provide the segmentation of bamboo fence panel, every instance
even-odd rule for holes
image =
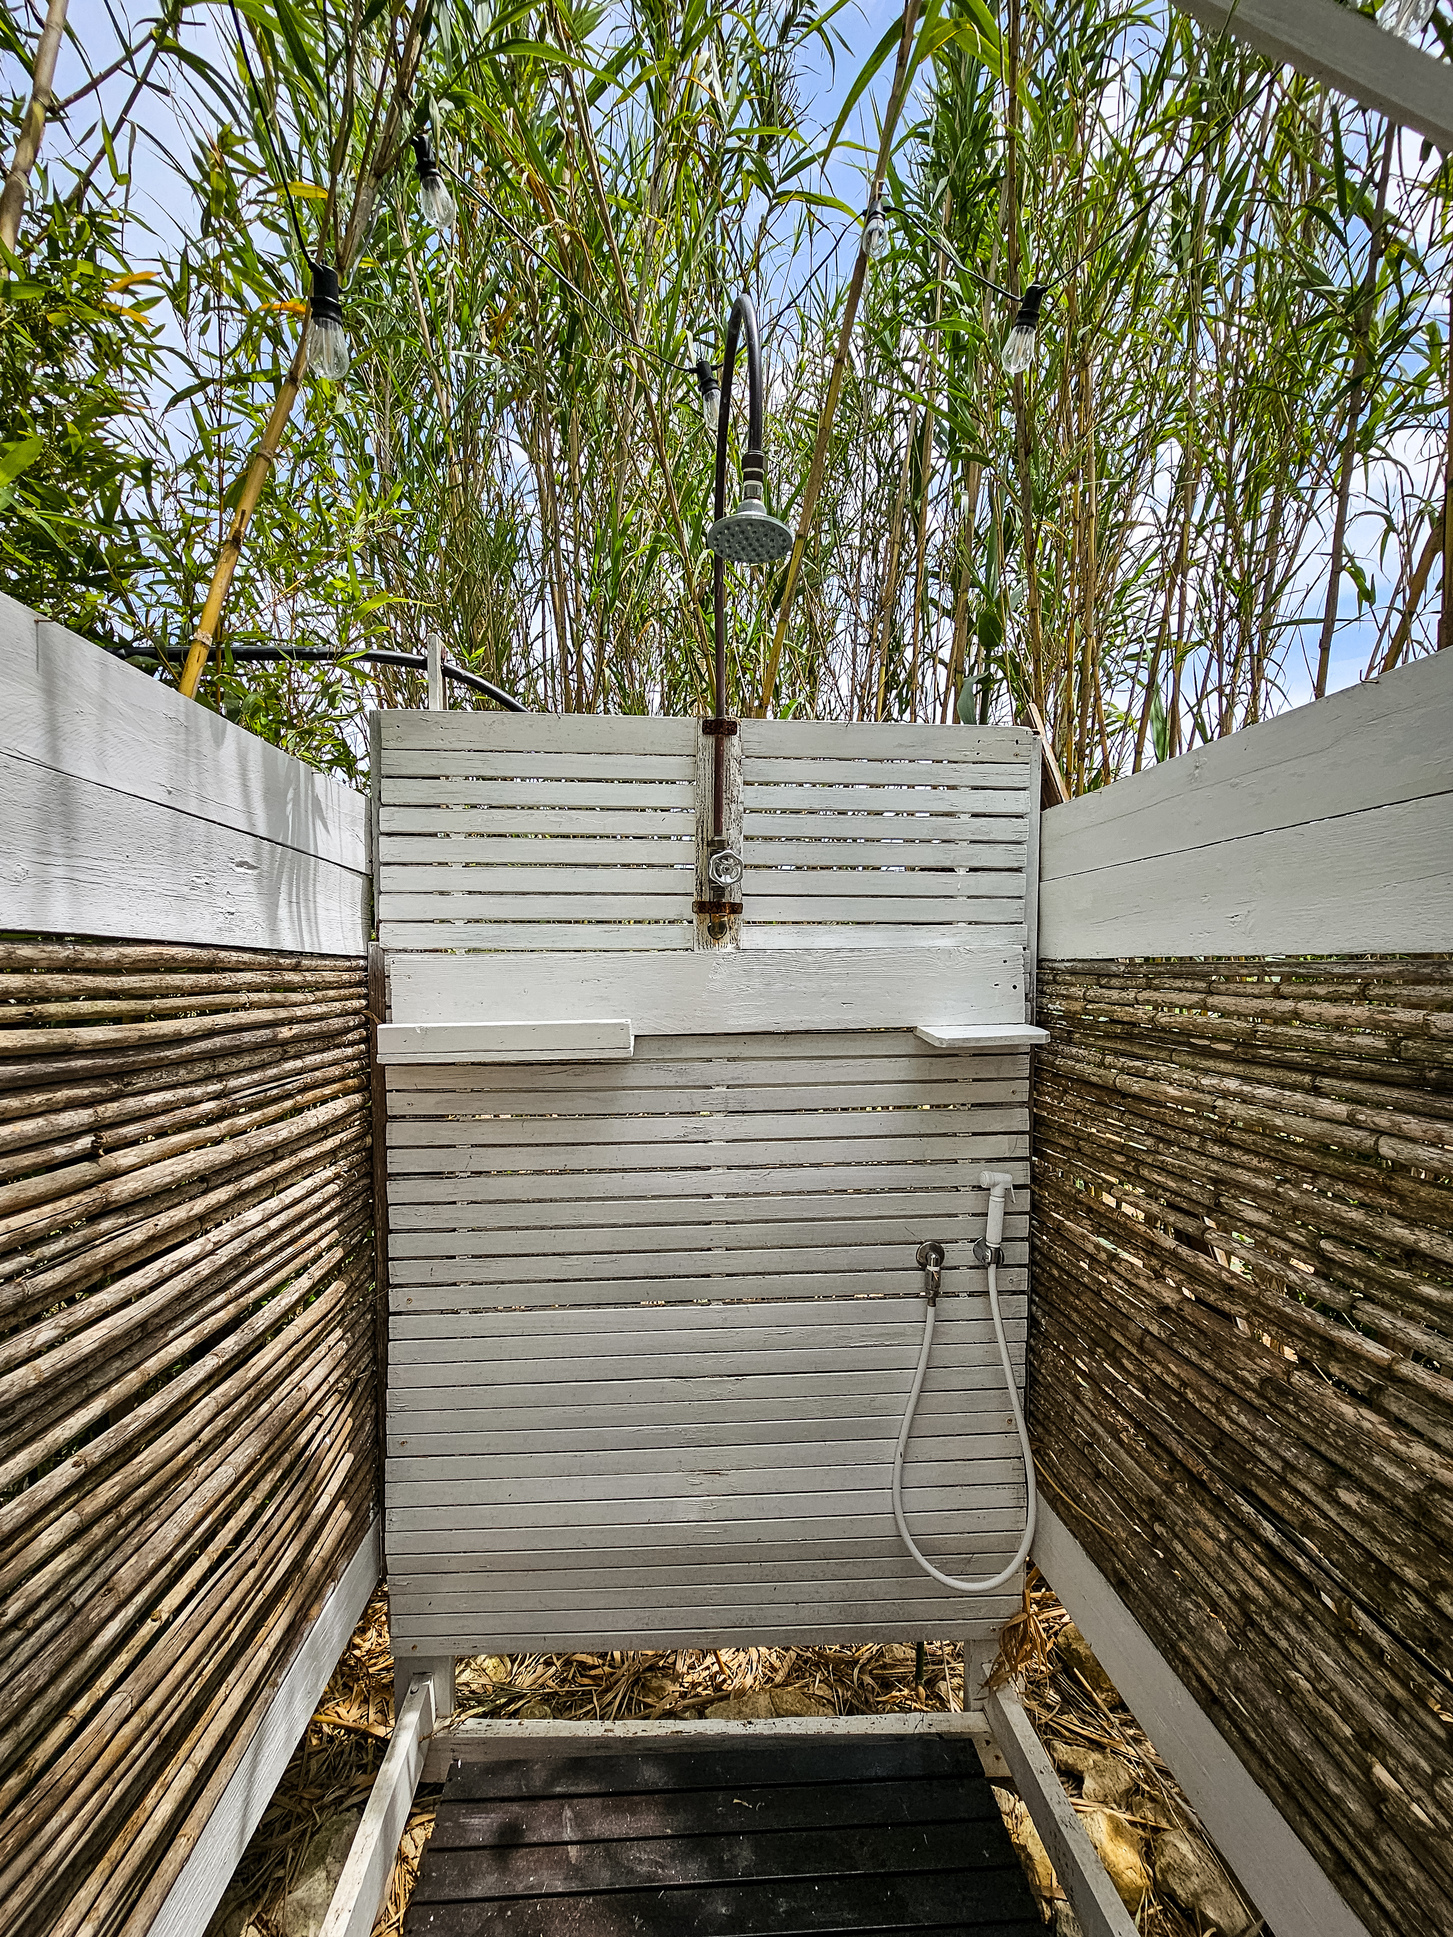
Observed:
[[[378,1489],[368,972],[359,960],[145,944],[0,941],[0,1655],[7,1669],[0,1707],[0,1928],[46,1937],[143,1937],[261,1719],[267,1697],[366,1531]]]
[[[1052,1035],[1034,1073],[1030,1401],[1037,1465],[1057,1511],[1370,1930],[1397,1937],[1412,1927],[1453,1930],[1453,1351],[1453,957],[1053,962],[1040,964],[1039,1019]]]

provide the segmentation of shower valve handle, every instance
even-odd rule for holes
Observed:
[[[945,1259],[945,1248],[942,1242],[937,1240],[927,1240],[919,1245],[916,1254],[916,1261],[925,1274],[925,1295],[930,1305],[936,1304],[941,1288],[943,1267]]]

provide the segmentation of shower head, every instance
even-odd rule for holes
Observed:
[[[748,483],[737,510],[715,521],[707,534],[707,544],[713,552],[739,563],[764,564],[787,556],[793,545],[792,533],[786,525],[766,512],[759,495],[761,486]]]

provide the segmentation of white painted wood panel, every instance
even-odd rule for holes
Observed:
[[[367,942],[368,877],[287,847],[0,752],[0,899],[5,927],[19,931],[329,954],[361,954]]]
[[[1443,950],[1453,936],[1453,655],[1442,654],[1239,733],[1048,812],[1043,821],[1038,953],[1051,958]]]
[[[367,941],[366,805],[362,797],[68,632],[0,595],[0,684],[7,700],[0,721],[0,891],[5,925],[25,930],[327,953],[359,953]]]
[[[634,1049],[630,1023],[622,1018],[548,1023],[518,1023],[506,1022],[441,1025],[380,1024],[377,1033],[376,1058],[380,1065],[418,1065],[577,1063],[630,1060]]]
[[[915,1249],[927,1235],[948,1246],[946,1289],[982,1294],[984,1281],[968,1255],[988,1207],[978,1171],[1010,1164],[1017,1183],[1027,1183],[1026,1081],[976,1083],[974,1053],[944,1055],[904,1031],[875,1035],[865,1055],[855,1037],[816,1033],[787,1039],[796,1054],[764,1059],[762,1037],[639,1038],[634,1062],[609,1069],[554,1069],[549,1089],[535,1097],[515,1079],[502,1089],[493,1070],[450,1073],[450,1088],[408,1088],[408,1113],[392,1109],[388,1128],[391,1299],[396,1312],[416,1314],[521,1302],[623,1304],[730,1296],[762,1300],[914,1294],[922,1287]],[[1007,1224],[1006,1293],[1023,1290],[1028,1206],[1020,1199]],[[1026,1062],[992,1053],[986,1059],[995,1071]],[[657,1065],[675,1081],[653,1081]]]
[[[380,762],[379,908],[381,938],[389,948],[634,950],[691,946],[694,940],[697,722],[678,720],[454,714],[426,716],[379,715]]]
[[[967,1604],[918,1573],[900,1547],[888,1497],[892,1453],[923,1324],[920,1298],[877,1307],[801,1301],[760,1334],[750,1307],[612,1309],[583,1327],[577,1314],[503,1312],[474,1323],[473,1361],[487,1403],[489,1444],[475,1448],[448,1434],[415,1449],[396,1414],[388,1493],[393,1616],[413,1647],[503,1645],[498,1636],[549,1635],[537,1645],[576,1645],[574,1636],[693,1634],[706,1646],[720,1633],[849,1635],[875,1630],[986,1633],[1007,1610]],[[984,1300],[961,1299],[942,1306],[943,1359],[936,1358],[907,1469],[906,1507],[933,1554],[965,1568],[1012,1552],[1023,1513],[1023,1479],[1002,1382],[987,1378]],[[784,1395],[801,1410],[825,1386],[834,1413],[859,1422],[851,1438],[825,1439],[800,1423],[779,1422],[772,1441],[749,1429],[752,1412]],[[460,1389],[449,1340],[414,1338],[400,1321],[391,1355],[392,1389],[427,1373]],[[579,1450],[562,1441],[602,1389],[611,1391],[631,1444],[617,1447],[596,1428]],[[659,1414],[663,1384],[713,1434],[710,1445],[687,1445]],[[865,1414],[838,1390],[845,1376],[871,1389],[878,1409]],[[1013,1320],[1022,1380],[1022,1300]]]
[[[885,928],[922,939],[970,940],[992,927],[996,937],[1026,941],[1026,866],[1032,781],[1036,776],[1029,740],[1017,732],[964,735],[937,728],[894,728],[884,744],[873,727],[765,722],[743,722],[744,882],[745,925],[755,942],[842,941],[864,935],[880,945]]]
[[[628,960],[609,953],[393,955],[390,964],[391,1020],[404,1023],[466,1022],[492,1017],[514,1021],[549,1021],[607,1015],[629,1017],[637,1036],[878,1029],[1024,1020],[1023,949],[981,949],[944,945],[881,949],[835,948],[815,952],[808,972],[789,950],[700,951],[689,955],[632,955]]]

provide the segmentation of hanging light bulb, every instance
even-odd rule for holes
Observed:
[[[704,421],[709,429],[715,430],[718,422],[720,402],[719,384],[713,360],[713,345],[706,337],[698,336],[695,343],[695,368],[699,389],[699,401]]]
[[[874,258],[881,254],[887,246],[888,238],[887,226],[882,207],[881,198],[875,197],[864,216],[863,245],[868,258]]]
[[[438,169],[427,134],[418,132],[412,138],[419,189],[419,201],[426,220],[442,236],[452,231],[456,217],[455,203]]]
[[[1040,310],[1047,286],[1034,283],[1024,291],[1016,318],[1002,350],[1002,367],[1011,377],[1024,375],[1033,361]]]
[[[309,309],[312,322],[308,343],[307,366],[315,375],[335,381],[341,380],[347,373],[350,363],[350,351],[342,316],[339,279],[336,267],[319,262],[313,262]]]

